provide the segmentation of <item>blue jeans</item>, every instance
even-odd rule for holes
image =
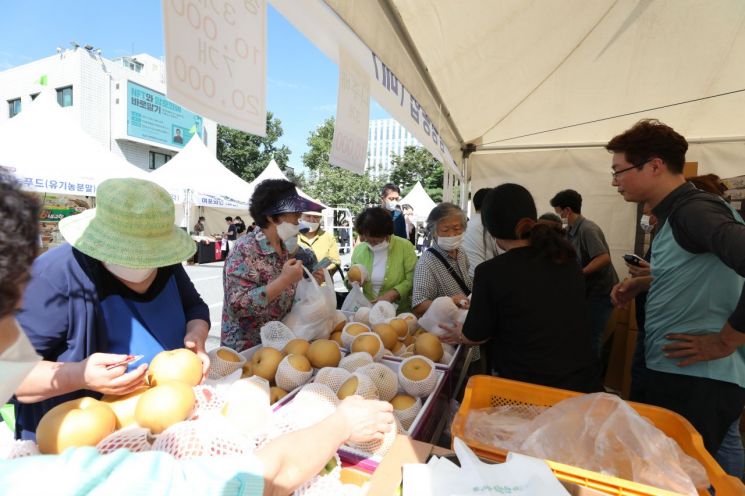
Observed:
[[[726,473],[739,479],[743,479],[743,472],[745,468],[745,449],[743,445],[740,433],[740,417],[729,427],[721,444],[714,457],[715,459]]]
[[[601,357],[603,342],[603,335],[613,308],[609,294],[602,296],[588,296],[588,304],[591,336],[593,343],[593,347],[597,357]]]

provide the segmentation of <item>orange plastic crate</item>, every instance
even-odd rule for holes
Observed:
[[[470,410],[509,405],[533,405],[549,407],[565,399],[581,395],[581,393],[504,379],[496,377],[482,375],[471,377],[468,382],[463,401],[452,425],[452,437],[461,437],[480,457],[501,462],[506,458],[506,451],[467,438],[465,432],[467,417]],[[727,475],[705,448],[701,436],[685,418],[669,410],[640,403],[628,402],[639,414],[647,418],[658,428],[677,442],[685,453],[695,458],[703,465],[716,492],[717,496],[745,494],[745,486],[738,480]],[[653,487],[546,460],[558,478],[611,494],[624,495],[642,495],[657,496],[674,494]],[[708,491],[700,491],[701,496],[708,496]]]

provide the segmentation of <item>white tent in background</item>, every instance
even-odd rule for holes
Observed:
[[[196,206],[233,208],[247,211],[248,203],[252,190],[251,185],[229,170],[213,156],[201,140],[197,137],[191,139],[185,147],[172,159],[150,174],[151,180],[159,184],[171,193],[176,203],[184,203],[190,197],[189,201]]]
[[[265,169],[250,183],[252,190],[262,181],[268,179],[280,179],[289,180],[287,176],[282,171],[274,159],[272,159]],[[317,203],[325,208],[328,208],[328,206],[308,195],[299,188],[297,188],[298,194]]]
[[[45,90],[26,108],[16,116],[0,125],[0,166],[6,167],[14,173],[25,189],[36,192],[66,195],[95,196],[96,188],[105,179],[129,177],[147,179],[147,173],[106,149],[83,129],[70,109],[63,109],[58,105],[53,90]]]
[[[430,211],[437,205],[426,192],[420,182],[417,182],[410,192],[401,200],[400,204],[403,205],[407,204],[412,206],[414,213],[414,217],[416,221],[426,221]]]

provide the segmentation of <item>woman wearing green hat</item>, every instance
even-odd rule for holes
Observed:
[[[200,355],[205,374],[210,364],[204,346],[209,329],[209,311],[183,269],[181,262],[193,255],[196,246],[187,233],[174,225],[175,213],[171,196],[161,187],[151,182],[137,179],[111,179],[100,184],[97,193],[97,207],[60,221],[59,229],[68,243],[44,253],[35,262],[18,319],[42,360],[16,391],[17,436],[32,440],[37,425],[44,413],[59,403],[92,393],[124,395],[142,385],[147,365],[156,354],[164,350],[186,347]],[[137,364],[115,366],[129,355],[144,355]]]
[[[239,352],[260,344],[260,328],[267,322],[280,320],[290,311],[297,284],[303,276],[302,262],[291,256],[288,250],[288,243],[296,244],[300,229],[299,220],[303,211],[321,211],[323,207],[299,195],[294,184],[290,181],[278,179],[268,179],[258,184],[251,198],[249,210],[258,227],[240,238],[226,260],[224,271],[224,298],[221,340],[223,345],[230,347]]]

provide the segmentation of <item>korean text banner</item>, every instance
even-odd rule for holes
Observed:
[[[127,134],[132,137],[137,138],[172,147],[182,148],[194,135],[203,136],[203,119],[168,99],[163,95],[128,80],[127,85]]]
[[[333,139],[329,157],[329,162],[333,165],[345,168],[358,174],[364,173],[364,168],[367,156],[369,119],[370,89],[370,79],[367,73],[347,51],[340,47],[339,62],[339,85],[336,118]]]
[[[208,1],[162,0],[163,11],[168,97],[221,124],[256,135],[265,136],[266,132],[266,53],[266,0],[212,0]]]

